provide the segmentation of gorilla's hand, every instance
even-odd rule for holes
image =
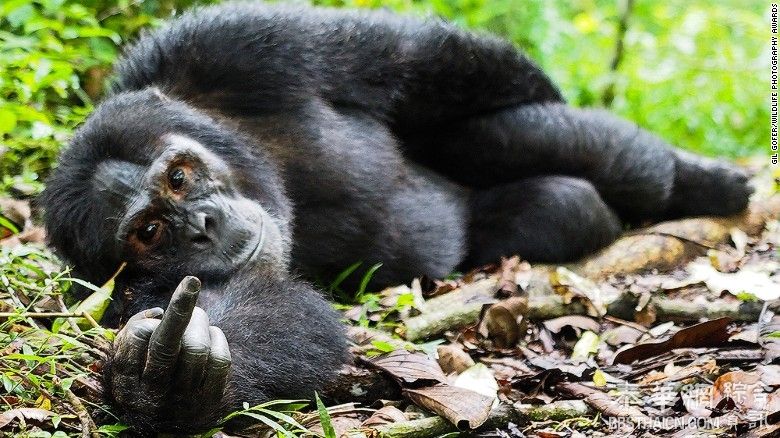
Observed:
[[[179,285],[173,295],[167,310],[153,308],[134,315],[119,333],[114,342],[114,353],[107,378],[113,398],[122,407],[131,423],[142,428],[151,424],[171,430],[195,430],[217,420],[231,365],[231,357],[226,339],[221,329],[209,325],[209,319],[205,311],[195,306],[200,288],[200,281],[194,277],[186,277]]]

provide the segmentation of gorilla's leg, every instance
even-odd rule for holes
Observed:
[[[592,252],[612,242],[621,231],[620,221],[602,199],[592,184],[583,179],[563,176],[545,176],[528,178],[520,181],[474,192],[469,233],[469,254],[464,266],[474,266],[496,261],[499,257],[517,254],[530,261],[551,262],[571,261]]]
[[[662,140],[637,126],[601,110],[578,109],[557,103],[518,106],[441,125],[407,139],[410,154],[451,178],[475,187],[489,187],[534,174],[563,174],[585,178],[594,184],[606,202],[623,218],[628,220],[657,219],[690,215],[733,213],[745,208],[750,191],[745,174],[734,166],[676,150]]]

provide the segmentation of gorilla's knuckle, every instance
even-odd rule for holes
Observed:
[[[187,340],[182,343],[182,350],[185,354],[193,356],[208,356],[210,352],[210,345],[206,341],[200,340]]]
[[[230,351],[224,350],[226,351],[222,351],[215,353],[211,354],[210,359],[209,359],[215,368],[229,368],[232,364],[232,357],[229,352]]]
[[[151,319],[142,319],[130,323],[122,330],[126,339],[132,342],[144,342],[148,341],[152,334],[159,324],[159,320]]]
[[[150,342],[149,351],[149,357],[157,362],[172,363],[176,359],[179,349],[170,349],[168,345],[164,342],[158,340],[154,340]]]
[[[219,374],[223,374],[229,371],[232,366],[232,362],[228,359],[224,360],[217,360],[210,362],[210,366],[213,372]]]

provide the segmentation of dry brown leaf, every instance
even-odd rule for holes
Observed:
[[[523,320],[528,310],[528,301],[526,297],[510,297],[487,307],[482,316],[478,330],[481,335],[493,341],[494,345],[498,348],[510,348],[516,345],[524,328]]]
[[[589,331],[598,332],[600,328],[599,324],[593,319],[589,317],[578,315],[568,315],[544,321],[543,324],[547,329],[554,333],[559,333],[563,327],[568,326],[577,329],[587,330]],[[577,330],[577,335],[579,336],[579,330]]]
[[[433,412],[443,417],[462,430],[477,428],[486,421],[490,413],[494,398],[485,396],[470,390],[443,384],[439,384],[431,387],[404,390],[404,394],[417,405]]]
[[[441,345],[437,347],[438,359],[439,364],[444,373],[449,374],[453,373],[458,374],[473,366],[475,363],[469,354],[464,351],[460,345],[454,344],[449,344],[447,345]]]
[[[728,341],[729,335],[727,328],[732,322],[731,318],[725,317],[708,321],[680,330],[667,340],[660,342],[650,342],[636,345],[619,352],[614,357],[613,363],[620,364],[629,364],[637,360],[649,358],[676,348],[696,348],[721,346]]]
[[[349,432],[360,428],[362,423],[360,416],[356,414],[347,414],[343,415],[332,415],[331,422],[337,437],[345,437],[349,436]],[[324,436],[324,432],[321,424],[318,422],[307,428],[312,432],[316,434],[316,436]]]
[[[736,406],[744,410],[762,410],[766,402],[766,398],[762,388],[761,380],[759,374],[740,371],[733,371],[724,374],[718,377],[713,384],[713,406],[717,405],[720,401],[727,397],[732,399]]]
[[[0,239],[0,247],[12,247],[27,243],[44,243],[46,236],[45,231],[42,227],[36,226],[29,226],[19,233],[6,238]]]
[[[537,431],[535,435],[539,437],[540,438],[563,438],[568,436],[568,433],[564,432],[556,431],[552,429],[548,429],[544,430],[541,430]]]
[[[643,332],[633,327],[626,325],[620,325],[606,332],[602,337],[607,344],[614,346],[619,346],[625,344],[633,344],[642,336]]]
[[[400,422],[407,421],[407,417],[405,416],[404,412],[394,406],[384,406],[378,410],[361,424],[361,427],[373,427]]]
[[[37,408],[19,408],[7,410],[0,415],[0,429],[10,423],[15,419],[22,420],[28,419],[26,420],[42,421],[56,414],[48,410]]]
[[[367,361],[374,366],[386,372],[402,383],[414,383],[420,381],[431,381],[447,383],[447,379],[438,363],[422,353],[412,352],[401,349],[371,359]]]
[[[499,275],[497,294],[501,297],[508,297],[514,295],[518,292],[518,286],[515,280],[516,274],[520,268],[520,259],[517,255],[507,259],[502,257]]]
[[[575,297],[582,298],[588,307],[589,313],[593,316],[604,316],[607,312],[607,305],[615,298],[614,293],[605,293],[600,286],[591,280],[581,276],[564,267],[557,267],[549,276],[550,284],[556,292],[564,297],[564,301],[568,303]]]

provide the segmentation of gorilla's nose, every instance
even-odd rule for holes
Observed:
[[[201,244],[211,243],[217,239],[217,222],[216,215],[207,211],[198,211],[189,215],[188,222],[187,231],[189,239],[194,243]]]

